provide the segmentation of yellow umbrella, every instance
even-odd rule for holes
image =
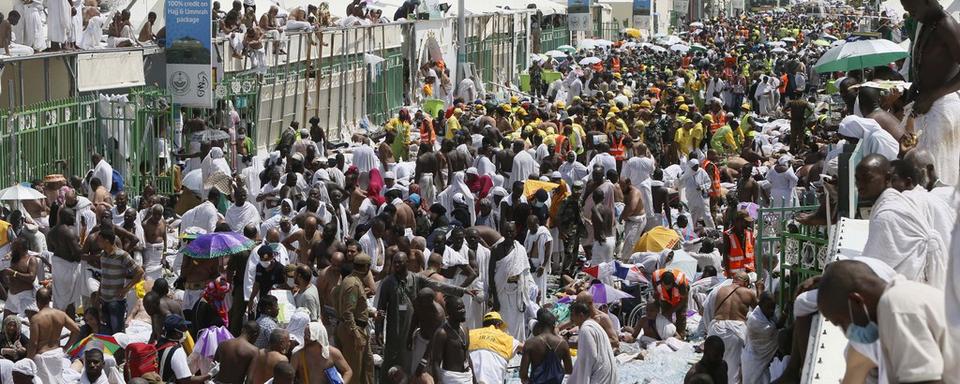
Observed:
[[[673,230],[662,226],[658,226],[645,233],[635,245],[633,251],[636,252],[659,252],[664,249],[671,248],[679,242],[679,235]]]
[[[641,32],[639,29],[633,28],[625,28],[623,32],[627,35],[634,38],[640,38],[641,36]]]

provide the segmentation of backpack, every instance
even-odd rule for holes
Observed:
[[[140,377],[148,373],[152,373],[159,374],[158,358],[158,352],[155,344],[142,343],[138,342],[129,344],[125,350],[126,352],[125,358],[126,364],[124,369],[127,380]]]
[[[120,192],[124,190],[124,179],[118,170],[114,168],[112,171],[112,184],[110,192],[113,196]]]
[[[158,348],[159,354],[156,356],[160,359],[155,361],[157,361],[161,378],[165,382],[175,382],[176,380],[172,366],[172,356],[177,350],[181,348],[181,344],[169,342]]]

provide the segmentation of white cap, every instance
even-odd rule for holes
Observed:
[[[19,373],[24,375],[33,377],[37,375],[37,365],[33,360],[24,358],[18,361],[14,364],[12,368],[12,372]]]
[[[469,167],[471,168],[466,169],[466,174],[478,175],[478,171],[477,168],[473,167]]]
[[[552,179],[559,179],[562,177],[559,171],[554,171],[548,176]]]
[[[387,171],[384,175],[384,179],[391,179],[395,180],[396,178],[396,176],[395,172],[391,171]]]

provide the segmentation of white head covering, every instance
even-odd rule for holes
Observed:
[[[321,353],[324,358],[329,358],[329,344],[327,332],[323,324],[319,322],[311,322],[308,324],[309,334],[309,338],[306,340],[316,342],[321,345]]]
[[[211,158],[215,159],[224,157],[224,153],[222,148],[218,147],[214,147],[210,149],[209,154]]]
[[[305,308],[298,308],[292,315],[286,327],[286,329],[289,333],[291,339],[297,341],[299,345],[294,348],[294,352],[302,348],[304,344],[304,331],[310,322],[309,313]]]
[[[478,172],[477,168],[473,167],[469,167],[471,168],[467,168],[465,172],[467,174],[478,175]]]
[[[873,132],[883,128],[873,119],[860,117],[853,115],[848,115],[840,123],[838,132],[844,136],[862,139],[868,136]]]
[[[37,375],[37,365],[33,360],[24,358],[18,361],[13,365],[12,372],[34,377]]]
[[[789,164],[792,159],[792,157],[788,154],[784,154],[777,160],[777,164],[785,166]]]
[[[687,160],[687,168],[689,169],[693,167],[693,166],[697,166],[699,165],[699,161],[696,159],[691,159]]]

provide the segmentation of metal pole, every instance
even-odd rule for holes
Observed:
[[[17,132],[19,128],[15,123],[14,113],[11,113],[6,123],[9,124],[9,128],[11,133],[10,152],[11,167],[10,168],[11,175],[10,180],[12,182],[18,182],[17,177],[17,169],[19,165],[18,158],[18,153],[16,139]],[[7,109],[11,112],[14,112],[15,97],[12,91],[14,86],[13,80],[8,80],[8,85],[7,83],[9,105]]]
[[[457,38],[458,50],[456,84],[459,85],[459,83],[464,77],[464,73],[463,64],[465,60],[466,51],[465,46],[465,0],[458,0],[458,12],[457,19],[458,17]]]

